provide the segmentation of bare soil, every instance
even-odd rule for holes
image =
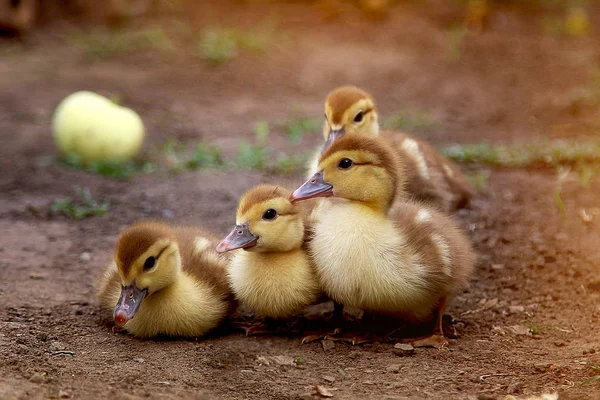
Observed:
[[[301,183],[302,171],[290,176],[231,170],[138,174],[127,180],[113,179],[48,163],[48,156],[56,156],[50,128],[51,110],[68,93],[84,89],[119,95],[123,103],[139,111],[147,125],[146,151],[171,137],[189,144],[204,139],[224,147],[227,155],[233,155],[241,138],[251,138],[254,120],[281,123],[294,109],[319,118],[326,93],[339,84],[353,83],[374,93],[384,117],[398,110],[425,110],[441,126],[418,133],[440,147],[451,143],[529,141],[542,137],[595,138],[600,124],[591,73],[600,52],[600,8],[590,1],[591,35],[580,39],[543,34],[542,23],[547,14],[497,5],[481,34],[466,36],[459,61],[450,61],[447,29],[462,18],[461,2],[434,2],[429,7],[401,4],[392,9],[387,19],[370,21],[350,6],[334,19],[326,9],[311,3],[255,5],[219,1],[188,11],[185,15],[149,17],[133,23],[164,27],[169,32],[178,32],[177,19],[195,32],[219,23],[252,28],[269,15],[279,15],[281,43],[262,54],[243,52],[230,62],[216,67],[193,55],[191,36],[184,36],[172,52],[132,51],[93,62],[65,39],[72,29],[90,29],[81,22],[51,22],[24,39],[0,41],[0,399],[95,398],[300,399],[316,398],[315,385],[324,385],[338,399],[501,399],[509,393],[518,397],[558,391],[561,399],[600,399],[600,381],[583,382],[599,373],[600,274],[600,180],[583,187],[574,173],[563,182],[564,216],[555,203],[556,171],[548,169],[492,169],[489,184],[468,209],[456,215],[474,242],[480,258],[470,288],[451,302],[446,329],[457,333],[446,350],[418,349],[410,358],[395,355],[392,344],[378,343],[356,346],[339,342],[327,349],[319,342],[301,345],[300,338],[281,335],[246,337],[240,332],[224,328],[207,338],[192,340],[149,341],[113,333],[107,318],[94,303],[94,283],[111,257],[118,231],[139,218],[165,218],[174,223],[199,223],[223,235],[230,230],[239,195],[259,182]],[[89,187],[94,197],[108,199],[112,205],[106,215],[77,221],[47,213],[54,199],[71,196],[73,186]],[[304,152],[320,143],[319,135],[305,136],[301,144],[291,145],[277,131],[272,136],[273,146],[289,152]]]

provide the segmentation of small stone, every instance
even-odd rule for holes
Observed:
[[[394,373],[399,373],[401,368],[401,365],[399,364],[391,364],[385,369],[389,372]]]
[[[292,357],[282,355],[280,356],[274,356],[270,358],[277,364],[280,365],[289,365],[293,366],[295,365],[294,360]]]
[[[519,381],[515,381],[508,385],[507,390],[508,393],[511,394],[519,394],[521,391],[522,385]]]
[[[530,330],[527,326],[521,325],[513,325],[515,326],[510,326],[506,328],[508,332],[513,334],[516,335],[531,335]]]
[[[34,373],[30,378],[29,380],[30,382],[40,384],[44,382],[45,381],[45,377],[41,374],[37,373]]]
[[[326,398],[332,398],[333,396],[333,395],[328,389],[321,385],[316,385],[316,389],[319,396]]]
[[[87,262],[91,260],[91,254],[88,252],[84,252],[80,254],[80,260],[84,262]]]
[[[503,264],[492,264],[491,267],[492,270],[501,270],[505,268],[505,265]]]
[[[144,363],[145,361],[145,359],[141,358],[135,358],[134,361],[140,363]]]
[[[323,380],[329,383],[331,383],[335,382],[335,377],[327,375],[322,376]]]
[[[405,343],[398,343],[394,345],[393,353],[397,355],[397,356],[404,357],[410,356],[414,355],[415,350],[413,346],[411,344]]]
[[[52,341],[49,347],[49,351],[52,352],[64,351],[67,350],[67,346],[62,342],[58,341]]]
[[[333,340],[322,340],[321,343],[324,350],[326,352],[335,348],[335,344]]]
[[[565,347],[566,345],[566,343],[562,341],[558,341],[554,342],[555,346],[558,347]]]
[[[71,393],[65,390],[59,390],[59,398],[65,399],[67,398],[71,398]]]
[[[524,306],[516,305],[514,306],[509,306],[509,312],[513,314],[518,313],[524,312]]]

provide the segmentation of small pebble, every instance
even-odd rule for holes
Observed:
[[[65,390],[60,390],[59,393],[59,398],[63,398],[63,399],[67,398],[71,398],[71,393]]]
[[[81,253],[79,258],[80,258],[81,261],[87,262],[91,260],[91,254],[88,252],[84,252],[82,253]]]
[[[414,347],[410,344],[406,343],[398,343],[394,345],[393,353],[401,357],[411,356],[413,355],[415,351]]]
[[[335,348],[335,344],[333,340],[322,340],[321,343],[324,350],[326,352]]]
[[[335,377],[326,375],[322,376],[323,380],[329,383],[331,383],[335,382]]]
[[[391,364],[385,369],[389,372],[394,373],[399,373],[401,368],[401,365],[399,364]]]
[[[38,373],[34,373],[30,378],[29,380],[30,382],[40,384],[44,382],[45,381],[45,377]]]

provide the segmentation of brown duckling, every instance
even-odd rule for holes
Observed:
[[[320,156],[317,173],[291,195],[292,202],[317,197],[330,197],[315,212],[314,236],[309,244],[309,251],[315,263],[323,289],[333,300],[375,314],[398,316],[415,323],[435,319],[435,328],[430,336],[414,342],[416,346],[443,346],[447,343],[442,330],[442,317],[448,297],[468,284],[475,258],[470,242],[450,217],[432,207],[408,200],[395,200],[404,170],[402,161],[387,140],[379,136],[355,134],[336,139]]]
[[[450,211],[467,206],[474,193],[472,186],[456,164],[445,158],[429,143],[403,132],[384,131],[380,132],[376,105],[372,95],[354,86],[342,86],[328,94],[325,104],[325,119],[323,133],[325,139],[324,150],[341,136],[359,133],[374,135],[381,135],[387,138],[404,161],[405,166],[406,186],[398,189],[403,196],[407,195],[435,206],[444,211]],[[320,150],[310,163],[308,176],[312,176],[316,171]]]
[[[228,312],[232,300],[226,277],[226,260],[214,251],[216,241],[212,235],[201,229],[169,226],[159,222],[140,222],[132,225],[122,232],[117,242],[114,259],[99,282],[97,295],[101,306],[112,311],[117,326],[138,337],[149,338],[157,336],[192,337],[203,335],[218,325]]]

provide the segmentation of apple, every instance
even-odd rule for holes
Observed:
[[[64,155],[74,155],[80,158],[83,163],[88,164],[100,161],[106,162],[110,161],[119,162],[130,160],[138,154],[144,138],[144,128],[142,120],[137,113],[128,108],[117,105],[110,100],[96,93],[88,91],[79,91],[68,96],[61,101],[54,112],[52,123],[55,142],[60,152]]]

